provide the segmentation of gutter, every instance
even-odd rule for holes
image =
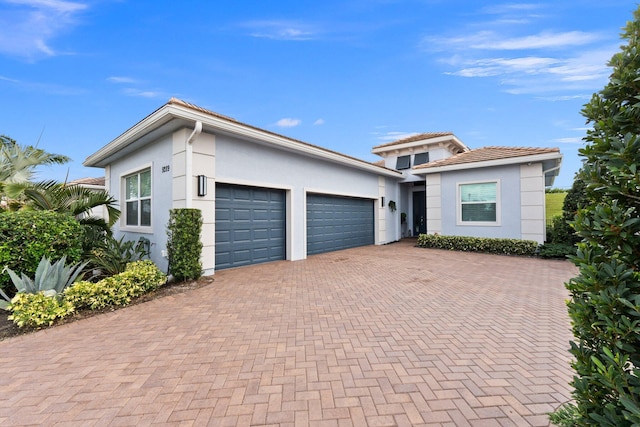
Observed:
[[[185,176],[186,180],[185,185],[185,204],[186,208],[192,208],[193,192],[193,149],[192,144],[202,132],[203,125],[201,121],[197,120],[194,125],[194,129],[185,142],[186,157],[185,162]]]

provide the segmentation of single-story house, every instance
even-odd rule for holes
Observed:
[[[162,268],[166,268],[166,228],[171,208],[196,208],[202,211],[203,268],[205,274],[213,274],[214,270],[276,260],[301,260],[312,254],[371,244],[385,244],[422,233],[532,239],[542,243],[545,235],[544,190],[558,173],[562,157],[558,149],[536,148],[488,147],[472,151],[451,133],[428,133],[374,147],[372,152],[384,158],[381,162],[372,163],[258,128],[180,100],[172,99],[86,159],[84,166],[105,168],[105,189],[121,203],[121,218],[114,231],[133,240],[143,237],[151,241],[151,258]]]

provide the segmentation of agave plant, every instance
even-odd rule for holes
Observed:
[[[20,278],[15,272],[8,268],[7,271],[10,276],[12,281],[18,292],[29,293],[33,294],[42,292],[47,296],[56,296],[75,281],[88,263],[65,266],[66,258],[64,256],[59,260],[52,264],[46,256],[43,256],[40,261],[35,273],[35,278],[31,279],[22,272]]]

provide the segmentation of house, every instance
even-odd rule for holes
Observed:
[[[551,184],[559,169],[562,156],[557,149],[522,149],[487,147],[489,151],[471,150],[450,133],[429,133],[375,147],[373,152],[383,157],[384,165],[368,162],[255,127],[177,99],[172,99],[86,159],[85,166],[105,168],[105,188],[121,203],[122,214],[114,232],[134,240],[144,237],[151,241],[151,258],[162,268],[166,268],[166,230],[170,208],[196,208],[202,211],[203,268],[206,275],[216,270],[275,260],[299,260],[313,254],[364,245],[389,243],[420,232],[526,238],[544,241],[544,186]],[[401,223],[401,212],[407,213],[406,229]]]

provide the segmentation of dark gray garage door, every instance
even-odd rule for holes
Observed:
[[[308,194],[307,199],[307,254],[314,254],[361,246],[374,244],[374,207],[373,200],[367,199],[341,197],[318,194]]]
[[[224,184],[216,184],[215,254],[216,258],[216,269],[221,269],[265,262],[285,259],[285,193],[281,190]]]

